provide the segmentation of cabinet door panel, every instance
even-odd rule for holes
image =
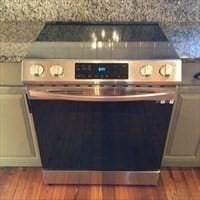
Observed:
[[[25,105],[24,100],[24,96],[21,94],[16,94],[14,95],[1,95],[0,98],[1,107],[0,118],[0,122],[1,126],[0,131],[1,132],[0,137],[0,156],[27,156],[34,155],[34,150],[32,144],[32,142],[30,138],[28,138],[27,132],[30,132],[29,131],[25,122],[25,114],[23,110],[23,108]]]
[[[37,147],[35,137],[32,130],[27,109],[25,94],[25,89],[16,87],[10,88],[12,87],[0,87],[0,166],[24,166],[39,165],[40,161]]]
[[[173,113],[169,130],[168,137],[166,145],[165,154],[163,161],[163,166],[178,166],[176,167],[185,166],[190,166],[188,167],[196,166],[200,166],[200,87],[183,86],[178,89],[179,93],[178,92],[178,97]]]
[[[200,95],[198,94],[179,94],[179,99],[177,103],[180,104],[180,109],[178,113],[178,118],[176,124],[174,124],[175,128],[175,132],[171,150],[170,151],[170,155],[191,156],[195,155],[196,153],[199,141],[200,133],[199,135],[200,129]]]

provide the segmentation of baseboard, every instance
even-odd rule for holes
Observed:
[[[41,165],[41,163],[40,158],[32,157],[15,157],[13,158],[0,158],[0,167],[23,167],[21,166],[27,167],[25,166],[30,167],[40,167]]]
[[[200,167],[200,160],[195,157],[190,157],[182,156],[184,157],[170,156],[165,156],[162,162],[162,166],[165,167]]]

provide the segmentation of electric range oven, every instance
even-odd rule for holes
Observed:
[[[143,25],[139,24],[102,24],[98,25],[90,24],[85,25],[77,24],[47,24],[42,31],[27,57],[23,60],[23,80],[27,87],[27,94],[30,114],[33,118],[37,136],[42,163],[44,182],[48,184],[89,184],[156,185],[159,178],[162,158],[171,115],[176,96],[176,86],[181,80],[181,62],[177,57],[169,43],[156,24]],[[53,40],[57,32],[62,35]]]

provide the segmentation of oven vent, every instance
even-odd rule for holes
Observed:
[[[73,95],[79,95],[83,94],[83,91],[79,90],[81,91],[68,90],[70,91],[66,91],[65,90],[66,94]]]
[[[73,95],[82,95],[83,93],[83,91],[79,90],[53,90],[48,92],[60,94]]]

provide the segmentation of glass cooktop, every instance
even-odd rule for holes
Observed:
[[[71,24],[69,23],[57,22],[52,23],[46,23],[43,29],[36,40],[39,41],[83,41],[85,42],[97,40],[100,41],[116,42],[147,41],[168,41],[158,24],[154,23],[146,24],[136,23],[114,24],[116,23],[110,24],[95,24],[75,23]]]
[[[158,24],[154,23],[124,23],[118,24],[114,23],[110,24],[101,24],[71,23],[55,22],[53,23],[46,23],[43,29],[38,36],[36,40],[32,45],[25,58],[44,59],[91,59],[95,60],[100,59],[116,59],[120,60],[151,59],[175,59],[179,57],[169,42]]]

